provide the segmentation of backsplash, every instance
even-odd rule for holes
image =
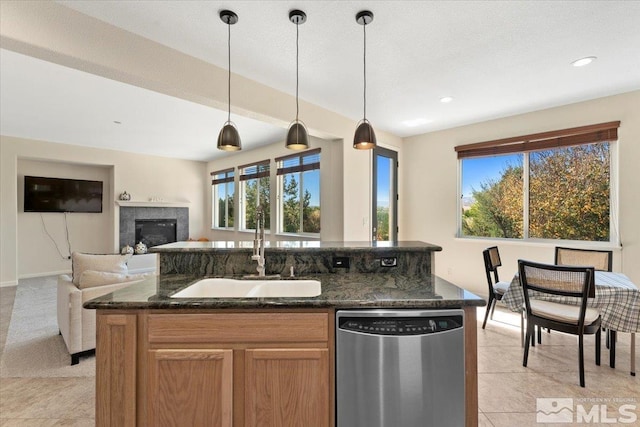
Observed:
[[[423,248],[416,248],[415,250],[373,249],[368,250],[343,248],[332,250],[312,248],[296,249],[265,249],[266,266],[266,274],[278,274],[289,277],[291,265],[295,275],[300,276],[307,274],[337,274],[360,273],[399,274],[424,277],[432,274],[434,252]],[[250,274],[255,274],[257,262],[251,260],[252,249],[240,248],[220,251],[183,251],[159,252],[160,274],[185,274],[203,276],[216,276]],[[335,257],[348,258],[349,268],[334,267]],[[382,267],[382,262],[388,265],[397,265]]]

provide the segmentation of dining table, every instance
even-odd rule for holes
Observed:
[[[595,298],[588,298],[588,306],[596,309],[600,312],[602,327],[609,332],[610,367],[615,368],[615,350],[617,332],[631,333],[631,356],[630,369],[631,375],[635,376],[635,333],[640,331],[640,289],[624,274],[615,272],[595,271]],[[501,301],[511,310],[515,312],[522,312],[524,308],[524,296],[518,274],[516,273]],[[532,290],[529,297],[566,304],[579,305],[580,298],[541,294]]]

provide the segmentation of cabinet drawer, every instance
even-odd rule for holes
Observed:
[[[247,343],[256,342],[319,342],[328,341],[328,313],[253,313],[249,314],[239,313],[217,314],[149,314],[148,319],[148,343],[208,343],[243,342]]]

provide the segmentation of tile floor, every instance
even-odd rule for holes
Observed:
[[[640,373],[635,377],[630,375],[630,334],[619,333],[616,348],[616,369],[609,368],[609,351],[605,348],[604,333],[602,339],[601,366],[595,365],[595,351],[594,336],[585,336],[585,389],[579,386],[577,337],[553,331],[549,333],[543,331],[542,344],[530,349],[527,368],[522,366],[523,349],[520,344],[520,316],[497,306],[493,321],[489,320],[485,329],[480,328],[485,308],[478,309],[478,330],[479,426],[509,427],[542,426],[536,420],[536,398],[573,398],[574,425],[611,425],[612,421],[636,420],[628,425],[640,426]],[[589,413],[597,405],[606,405],[606,415],[602,418],[600,414],[582,423],[574,423],[578,418],[579,405]],[[620,406],[627,404],[632,405],[631,415],[619,413]],[[638,358],[638,339],[636,339],[636,359]],[[636,360],[636,370],[640,369]],[[605,409],[601,406],[595,410]]]
[[[593,336],[585,339],[586,388],[579,387],[577,367],[577,341],[575,337],[555,332],[543,335],[543,345],[531,349],[528,368],[522,367],[522,350],[520,343],[519,316],[498,307],[493,320],[488,322],[485,330],[480,329],[485,308],[478,308],[479,426],[507,427],[542,426],[536,420],[536,398],[571,398],[576,409],[580,404],[590,415],[594,405],[606,405],[606,418],[592,418],[586,425],[609,425],[620,416],[619,409],[623,404],[632,405],[632,410],[621,415],[627,420],[637,417],[636,421],[626,425],[640,425],[640,372],[636,378],[629,375],[629,334],[620,334],[617,350],[617,368],[612,370],[608,365],[608,352],[603,345],[602,366],[595,366]],[[0,378],[0,427],[19,426],[73,426],[93,426],[95,378]],[[0,351],[3,350],[15,293],[15,288],[0,288]]]

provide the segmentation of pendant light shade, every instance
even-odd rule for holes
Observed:
[[[300,121],[297,120],[291,124],[288,131],[286,141],[286,147],[293,150],[301,150],[305,149],[309,147],[308,134],[304,124]]]
[[[293,150],[302,150],[309,147],[308,134],[307,130],[303,122],[299,120],[299,99],[298,95],[299,81],[298,71],[299,63],[299,36],[298,27],[306,21],[306,14],[300,10],[292,10],[289,14],[289,20],[296,25],[296,119],[290,124],[286,139],[286,147]]]
[[[377,142],[374,130],[368,119],[364,119],[359,122],[355,132],[354,139],[353,147],[356,149],[362,149],[362,150],[375,148]]]
[[[374,130],[371,124],[366,117],[366,26],[373,21],[373,12],[366,10],[356,13],[356,22],[363,26],[364,40],[364,52],[363,56],[364,72],[363,98],[364,112],[363,119],[358,124],[354,136],[353,148],[363,150],[375,148],[376,144],[376,138]]]
[[[228,27],[228,118],[219,134],[217,144],[218,149],[226,151],[236,151],[241,150],[241,140],[237,129],[234,123],[230,119],[230,113],[231,97],[230,93],[231,81],[231,59],[230,30],[230,26],[238,22],[238,17],[234,12],[227,10],[220,11],[220,18]]]
[[[237,129],[234,123],[228,120],[224,125],[219,134],[217,144],[217,148],[226,151],[237,151],[241,150],[241,142],[239,134]]]

